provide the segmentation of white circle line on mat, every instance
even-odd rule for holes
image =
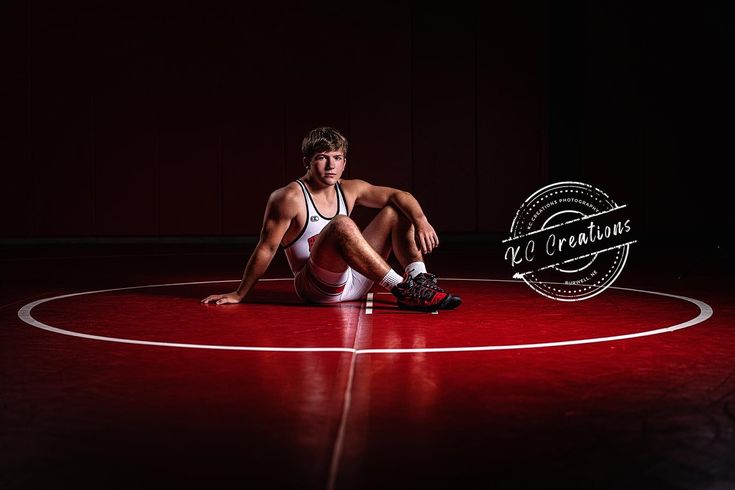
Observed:
[[[616,341],[668,333],[687,328],[706,321],[713,315],[713,309],[706,303],[696,299],[672,294],[646,290],[611,286],[610,289],[615,289],[662,296],[690,302],[699,308],[699,314],[693,318],[677,324],[661,328],[621,335],[551,342],[497,345],[451,347],[415,348],[358,349],[345,347],[300,347],[252,346],[197,344],[142,340],[93,335],[55,327],[36,320],[31,313],[33,308],[43,303],[77,296],[138,289],[233,282],[239,280],[219,280],[215,281],[186,282],[149,285],[107,289],[74,293],[36,300],[21,307],[18,312],[19,319],[31,326],[54,333],[86,339],[129,344],[164,347],[238,351],[281,352],[335,352],[359,354],[389,354],[490,351],[558,347]],[[501,282],[524,283],[517,280],[475,278],[440,278],[446,281]],[[273,279],[262,279],[259,281],[272,281],[293,280],[290,278],[277,278]]]

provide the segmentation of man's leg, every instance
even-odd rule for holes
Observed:
[[[401,265],[404,269],[410,264],[423,261],[422,255],[415,243],[413,226],[409,219],[393,206],[389,205],[383,208],[362,233],[368,243],[386,260],[392,250]]]
[[[342,273],[349,267],[394,293],[398,298],[398,304],[403,308],[430,311],[438,309],[452,309],[461,304],[461,299],[447,293],[436,285],[435,276],[428,274],[419,274],[404,281],[389,265],[386,260],[392,248],[402,266],[413,265],[420,265],[424,271],[422,257],[416,246],[413,236],[413,226],[401,213],[391,206],[386,206],[362,233],[354,222],[346,216],[337,216],[320,234],[312,248],[310,260],[329,273]]]
[[[414,227],[410,221],[402,212],[391,206],[386,206],[362,233],[368,242],[380,253],[383,258],[387,259],[391,249],[406,272],[405,280],[389,290],[396,296],[399,307],[408,309],[424,311],[435,311],[439,309],[454,309],[462,303],[461,298],[448,293],[438,286],[435,276],[431,274],[427,274],[422,255],[415,241]]]
[[[383,208],[362,232],[352,220],[345,216],[338,216],[321,232],[312,249],[311,255],[317,265],[332,272],[342,272],[349,266],[376,282],[383,278],[390,268],[386,262],[392,250],[402,267],[417,262],[423,262],[422,255],[415,244],[413,225],[400,211],[389,205]]]
[[[371,241],[367,240],[353,220],[346,216],[340,215],[332,219],[331,223],[320,233],[311,250],[311,259],[318,266],[331,272],[342,272],[351,267],[366,277],[376,282],[380,282],[392,268],[386,261],[390,249],[386,236],[381,244],[379,234],[375,232],[371,234]]]

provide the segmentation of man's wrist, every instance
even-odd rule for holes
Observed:
[[[414,218],[414,225],[419,225],[428,224],[428,218],[423,214],[421,214]]]

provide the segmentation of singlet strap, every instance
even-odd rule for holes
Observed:
[[[337,181],[336,186],[338,193],[338,197],[341,198],[341,199],[344,204],[347,215],[348,217],[350,214],[350,210],[348,206],[347,201],[340,183],[338,182]]]

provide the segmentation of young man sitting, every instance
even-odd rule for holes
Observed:
[[[283,247],[294,276],[296,293],[306,302],[330,303],[362,299],[376,282],[393,294],[400,308],[423,311],[455,308],[461,304],[461,298],[448,293],[438,286],[435,276],[427,273],[423,257],[439,245],[437,234],[425,216],[418,202],[410,193],[389,187],[376,186],[359,179],[341,179],[346,163],[348,142],[337,130],[327,127],[311,130],[302,142],[303,163],[307,170],[304,176],[271,194],[267,204],[260,239],[247,264],[240,286],[232,293],[209,295],[202,302],[219,304],[240,303],[266,271],[279,247]],[[382,209],[362,232],[349,216],[355,205]],[[404,269],[404,276],[399,275],[386,261],[391,251]]]

